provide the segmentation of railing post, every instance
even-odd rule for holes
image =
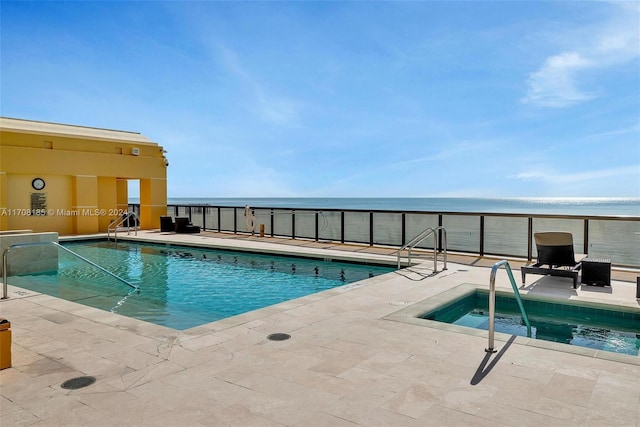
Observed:
[[[221,208],[219,207],[217,207],[217,215],[218,227],[218,232],[221,232]]]
[[[291,238],[294,239],[295,239],[295,211],[293,208],[291,211],[291,223],[292,221],[291,228]]]
[[[404,246],[406,242],[406,214],[403,212],[401,215],[401,246]]]
[[[588,219],[584,219],[584,230],[583,249],[583,253],[588,255],[589,249],[589,221]]]
[[[485,218],[482,214],[480,217],[480,241],[479,254],[481,257],[484,256],[484,242],[485,232],[484,234],[485,228]]]
[[[532,217],[528,217],[528,230],[527,235],[528,233],[527,242],[527,258],[530,262],[533,258],[533,243],[532,245],[533,237],[533,219]]]
[[[341,243],[344,243],[345,241],[345,212],[343,211],[341,211]]]
[[[233,225],[234,223],[233,230],[234,234],[238,233],[237,232],[237,208],[234,207],[233,210]]]
[[[202,229],[205,230],[206,230],[206,213],[208,209],[208,207],[204,206],[202,208]]]
[[[373,222],[374,218],[374,214],[372,210],[369,213],[369,242],[370,246],[373,246],[374,242],[374,226]]]
[[[319,239],[319,212],[317,211],[315,211],[315,241],[317,242]]]
[[[270,221],[271,237],[274,237],[274,211],[272,208],[270,211]]]

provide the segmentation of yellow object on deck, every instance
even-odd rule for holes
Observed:
[[[11,335],[10,322],[6,319],[0,318],[0,370],[5,369],[11,367]]]

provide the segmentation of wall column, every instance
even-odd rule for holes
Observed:
[[[75,175],[72,181],[72,211],[74,212],[73,221],[73,232],[76,234],[91,234],[99,232],[99,220],[100,214],[98,208],[98,180],[97,176],[83,175]]]
[[[120,216],[120,209],[117,209],[117,187],[116,178],[110,177],[98,177],[98,205],[99,213],[98,224],[100,232],[107,232],[109,224],[116,216]]]
[[[154,229],[160,227],[160,216],[167,215],[167,191],[166,178],[152,178],[148,179],[140,179],[140,229]]]

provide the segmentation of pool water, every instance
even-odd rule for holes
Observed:
[[[13,285],[172,328],[182,330],[293,299],[380,275],[395,270],[389,267],[326,261],[316,259],[276,256],[171,245],[122,242],[93,241],[89,242],[64,242],[64,246],[140,288],[138,291],[64,251],[59,251],[58,272],[37,275],[11,276],[8,282]]]
[[[640,311],[630,311],[603,305],[598,306],[563,303],[546,300],[527,299],[523,297],[524,306],[532,327],[532,338],[562,343],[594,349],[638,356],[640,347]],[[419,317],[423,318],[477,329],[488,330],[488,292],[481,290],[476,291]],[[496,294],[495,331],[520,336],[527,336],[527,329],[522,319],[517,302],[513,296]]]

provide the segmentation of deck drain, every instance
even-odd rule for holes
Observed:
[[[61,384],[62,389],[67,389],[74,390],[89,386],[95,382],[97,378],[90,376],[82,376],[80,377],[76,377],[68,380]]]
[[[280,341],[287,340],[292,337],[291,336],[291,335],[284,333],[275,333],[267,336],[267,339],[274,341]]]
[[[407,301],[392,301],[388,303],[393,306],[401,306],[410,305],[414,303],[415,302]]]

